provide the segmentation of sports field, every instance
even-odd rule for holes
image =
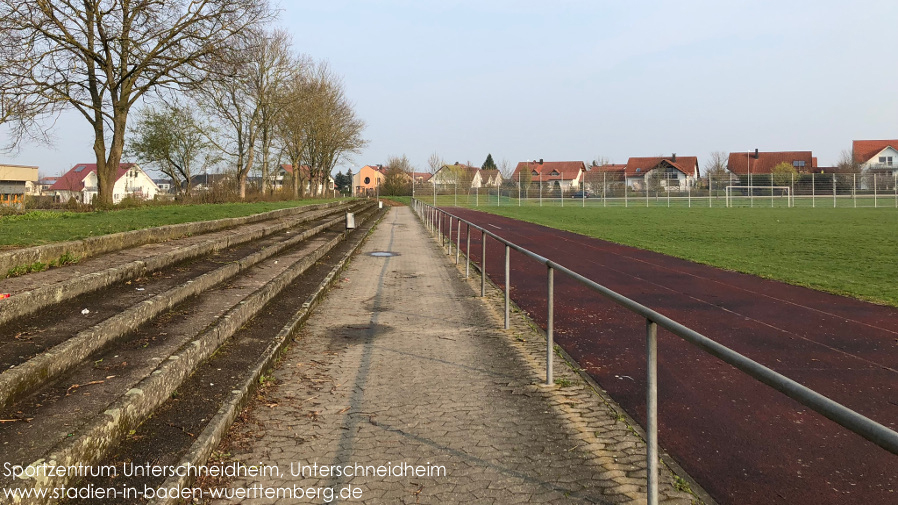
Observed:
[[[518,219],[691,260],[696,262],[898,307],[898,210],[886,208],[831,209],[795,208],[627,208],[479,206],[478,210]]]

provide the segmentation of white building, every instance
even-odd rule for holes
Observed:
[[[63,202],[73,198],[77,201],[83,203],[91,203],[98,192],[97,164],[78,164],[57,180],[49,189],[49,193],[57,199]],[[113,189],[113,204],[117,204],[126,197],[141,199],[152,199],[161,191],[154,181],[136,164],[130,163],[124,163],[119,165]]]

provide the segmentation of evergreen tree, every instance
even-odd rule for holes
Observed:
[[[487,157],[481,168],[484,170],[496,170],[498,169],[490,153]]]

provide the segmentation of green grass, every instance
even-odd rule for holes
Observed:
[[[480,210],[691,260],[696,262],[898,307],[898,213],[897,209],[755,208],[612,208],[480,206]]]
[[[290,207],[323,203],[331,200],[314,199],[316,200],[269,202],[158,206],[83,213],[44,211],[34,211],[23,214],[0,217],[0,247],[7,248],[32,246],[55,242],[83,239],[89,237],[165,225],[245,216]]]

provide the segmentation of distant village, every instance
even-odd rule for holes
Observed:
[[[595,159],[590,165],[582,161],[548,161],[543,159],[518,162],[512,171],[506,173],[492,166],[477,167],[457,162],[440,166],[435,172],[410,172],[409,177],[417,184],[427,184],[437,188],[460,187],[464,190],[482,188],[525,185],[529,187],[537,185],[560,189],[565,192],[595,190],[608,182],[620,183],[635,192],[645,191],[653,184],[665,191],[685,191],[689,188],[709,187],[711,180],[730,179],[751,184],[751,177],[768,178],[777,173],[805,176],[811,174],[856,174],[861,176],[874,175],[898,178],[898,140],[855,140],[851,152],[836,166],[819,166],[813,151],[746,152],[714,153],[701,167],[697,156],[679,156],[631,157],[623,164],[604,163]],[[390,168],[382,165],[366,165],[352,176],[353,194],[358,195],[374,194],[385,184]]]
[[[834,166],[820,166],[812,151],[791,151],[771,152],[759,151],[715,153],[701,166],[697,156],[684,156],[673,153],[669,156],[631,157],[623,164],[601,162],[531,160],[518,162],[513,170],[501,170],[493,163],[478,167],[462,163],[443,164],[431,172],[403,171],[401,176],[405,184],[427,185],[438,188],[451,186],[465,190],[473,189],[543,185],[565,191],[588,191],[611,180],[635,192],[645,191],[653,184],[665,191],[683,191],[689,188],[708,187],[712,179],[727,178],[737,180],[768,176],[779,173],[803,176],[810,174],[856,174],[862,177],[871,175],[898,180],[898,140],[854,140],[850,154]],[[97,193],[96,164],[82,163],[74,166],[59,177],[40,177],[37,166],[0,165],[0,205],[21,206],[27,196],[46,198],[53,201],[90,203]],[[298,175],[303,195],[324,196],[350,193],[354,196],[379,194],[390,176],[390,167],[382,165],[365,165],[353,173],[328,176],[326,180],[311,180],[309,167],[301,166]],[[185,188],[173,187],[171,181],[151,178],[137,163],[122,163],[118,170],[113,192],[114,204],[128,198],[141,200],[172,196]],[[290,165],[280,165],[263,181],[261,177],[250,177],[248,184],[277,191],[292,183],[295,169]],[[233,174],[203,174],[192,176],[189,183],[191,191],[202,193],[234,185]]]

